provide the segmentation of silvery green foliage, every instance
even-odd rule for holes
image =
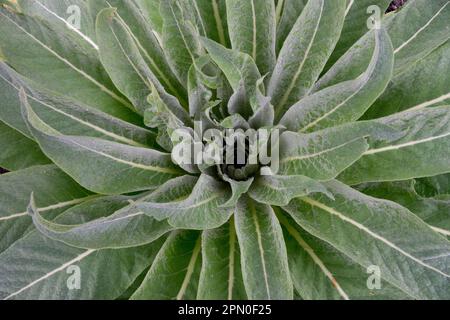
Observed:
[[[389,0],[126,0],[16,0],[0,0],[0,166],[12,172],[0,177],[0,299],[294,299],[450,299],[450,56],[450,0],[412,0],[400,11],[384,15]],[[196,121],[202,123],[204,129],[263,128],[280,131],[278,171],[269,176],[262,163],[225,166],[205,165],[176,165],[172,155],[179,143],[170,138],[179,128],[193,134]]]

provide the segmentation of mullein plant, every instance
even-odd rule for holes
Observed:
[[[450,299],[450,106],[450,0],[410,0],[401,10],[385,15],[389,0],[0,0],[0,166],[12,171],[0,177],[0,299],[422,299]],[[219,148],[221,138],[206,140],[207,132],[224,133],[231,130],[257,132],[256,161],[250,162],[249,136],[240,141],[245,156],[239,161]],[[180,161],[176,155],[187,155],[193,146],[216,151],[214,162]],[[260,156],[266,146],[268,160]],[[230,144],[236,152],[238,142]]]

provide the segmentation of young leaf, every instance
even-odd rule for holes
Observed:
[[[356,262],[367,268],[371,266],[378,267],[382,278],[399,288],[414,299],[448,299],[450,295],[450,276],[449,261],[450,243],[444,238],[436,233],[428,226],[409,211],[397,204],[382,200],[378,200],[364,195],[338,182],[334,181],[325,184],[335,197],[335,201],[323,196],[306,197],[294,201],[286,209],[300,226],[315,236],[324,240]]]
[[[168,219],[169,223],[175,228],[186,229],[205,230],[219,227],[227,222],[232,213],[232,209],[223,207],[225,200],[230,198],[229,193],[224,184],[219,182],[204,173],[197,182],[190,195],[181,201],[168,201],[164,203],[145,202],[137,205],[138,209],[142,211],[146,214],[158,220]],[[188,181],[189,185],[192,182]]]
[[[318,78],[324,66],[339,38],[345,16],[346,0],[329,1],[323,0],[316,1],[309,1],[303,11],[285,42],[281,51],[268,88],[268,95],[272,97],[272,102],[275,107],[276,113],[276,119],[279,120],[285,111],[308,93]]]
[[[255,179],[255,183],[251,187],[249,191],[249,196],[253,199],[260,203],[264,203],[269,205],[282,206],[288,205],[291,200],[295,198],[308,195],[312,193],[323,193],[329,195],[329,194],[325,187],[320,183],[307,177],[301,176],[261,176]]]
[[[202,42],[212,59],[224,73],[233,89],[236,92],[238,92],[242,84],[244,88],[246,96],[254,110],[256,109],[257,97],[257,86],[258,82],[262,77],[253,59],[247,54],[228,49],[208,39],[202,39]]]
[[[280,225],[271,207],[258,203],[247,197],[243,197],[236,208],[235,217],[236,230],[241,250],[241,261],[243,278],[248,298],[252,300],[284,300],[293,298],[293,289],[288,267],[287,254]]]
[[[275,4],[273,0],[251,0],[247,1],[231,0],[226,0],[226,4],[228,20],[228,24],[232,46],[233,49],[250,55],[255,62],[261,74],[265,75],[269,74],[273,71],[276,61],[275,47],[276,29]]]

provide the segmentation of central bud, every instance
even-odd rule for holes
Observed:
[[[278,163],[278,131],[273,129],[229,128],[211,128],[204,131],[200,129],[202,124],[196,124],[194,131],[190,128],[184,128],[176,130],[171,137],[174,147],[172,151],[172,157],[173,161],[185,169],[193,173],[196,171],[211,174],[214,172],[222,179],[230,179],[238,181],[244,181],[253,177],[259,173],[261,168],[270,166],[271,172],[276,172]]]

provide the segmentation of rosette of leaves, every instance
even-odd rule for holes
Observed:
[[[61,1],[43,0],[1,1],[0,18],[0,144],[0,166],[12,172],[0,177],[0,299],[450,299],[450,115],[450,3],[446,0],[411,0],[399,12],[383,15],[390,0],[302,0],[126,0]],[[232,128],[280,130],[280,169],[272,175],[262,175],[263,165],[177,166],[170,155],[178,143],[170,138],[178,129],[193,130],[194,122],[222,131]]]

